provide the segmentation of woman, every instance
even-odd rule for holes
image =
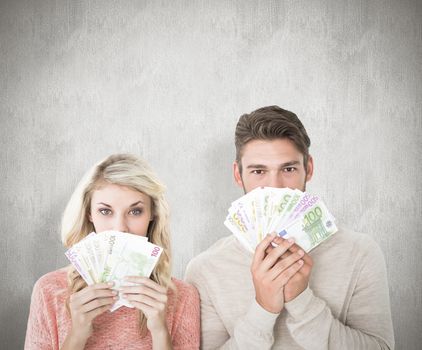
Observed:
[[[88,286],[72,265],[45,275],[36,282],[32,296],[25,345],[25,349],[171,349],[199,349],[199,297],[194,287],[170,276],[170,249],[168,207],[163,194],[164,189],[145,162],[132,155],[118,154],[109,157],[92,168],[81,181],[72,196],[65,210],[62,222],[62,240],[67,249],[94,231],[98,233],[108,230],[114,230],[148,237],[149,241],[163,248],[160,259],[150,278],[132,276],[128,276],[127,281],[135,285],[121,288],[122,296],[135,308],[122,307],[112,313],[108,311],[117,299],[118,292],[112,289],[112,283],[99,283]]]

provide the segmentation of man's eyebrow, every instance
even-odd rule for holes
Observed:
[[[247,169],[258,168],[264,168],[264,169],[268,167],[266,165],[258,164],[251,164],[246,167]]]
[[[300,161],[296,160],[295,161],[291,161],[283,163],[278,166],[281,168],[283,168],[296,165],[300,165]],[[254,169],[258,168],[260,169],[264,169],[268,168],[267,165],[259,164],[251,164],[246,167],[248,169]]]
[[[300,161],[296,160],[297,161],[291,161],[284,163],[281,164],[280,167],[281,168],[297,165],[300,165]]]

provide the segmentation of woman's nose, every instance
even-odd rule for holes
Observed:
[[[125,218],[121,216],[117,216],[113,224],[113,230],[123,232],[128,232],[128,226]]]

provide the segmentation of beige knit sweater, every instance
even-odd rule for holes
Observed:
[[[394,341],[385,264],[382,253],[377,244],[367,235],[341,230],[311,252],[314,263],[308,288],[293,300],[287,303],[280,314],[269,313],[257,304],[250,271],[252,254],[246,251],[234,236],[223,238],[190,262],[186,272],[186,281],[193,284],[199,290],[201,301],[201,318],[202,338],[201,343],[203,349],[307,349],[311,350],[326,349],[393,349]]]

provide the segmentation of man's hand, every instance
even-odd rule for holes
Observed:
[[[291,277],[287,283],[284,288],[284,301],[288,302],[294,299],[306,289],[308,285],[313,263],[312,259],[309,255],[305,253],[302,258],[304,262],[303,266]],[[289,248],[283,255],[282,253],[281,259],[287,259],[291,255],[296,253],[302,249],[296,244],[292,244]],[[273,242],[278,245],[286,244],[286,240],[280,237],[276,237]],[[276,249],[270,245],[266,250],[266,254],[270,254],[273,249]]]
[[[313,260],[309,255],[305,253],[303,257],[304,264],[295,275],[293,275],[286,285],[284,290],[284,294],[285,302],[288,302],[294,299],[306,289],[308,285],[311,272],[313,265]],[[293,245],[282,259],[288,258],[289,254],[293,254],[302,249],[298,245],[297,244]]]
[[[272,248],[267,255],[266,250],[271,246],[271,242],[276,238],[275,233],[266,236],[264,240],[257,246],[253,259],[251,270],[256,296],[256,300],[261,307],[270,312],[275,313],[280,313],[284,306],[284,288],[292,276],[294,276],[304,264],[302,258],[304,254],[303,250],[298,249],[294,252],[290,252],[284,259],[281,259],[282,255],[288,252],[289,248],[294,244],[294,240],[282,240],[277,248]]]

